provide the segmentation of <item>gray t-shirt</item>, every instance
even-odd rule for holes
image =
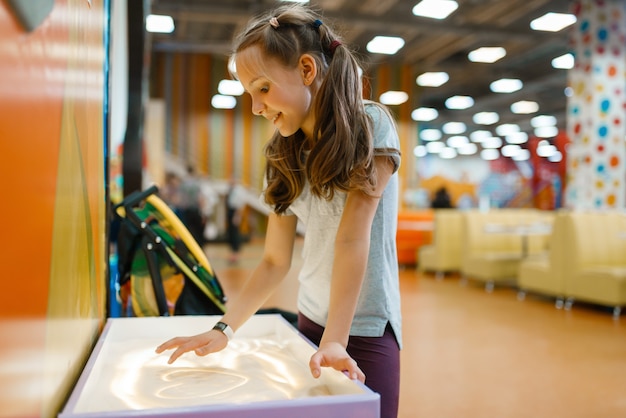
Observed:
[[[398,210],[398,180],[397,170],[400,164],[399,141],[395,125],[386,112],[374,103],[368,102],[365,109],[374,122],[373,127],[375,155],[379,156],[384,155],[391,157],[395,163],[395,170],[384,191],[375,214],[372,226],[370,247],[366,274],[351,329],[350,336],[379,337],[383,335],[386,324],[390,323],[398,341],[401,345],[401,318],[396,237]],[[298,298],[298,308],[302,314],[323,327],[326,323],[329,305],[335,238],[344,207],[346,194],[341,192],[335,194],[333,200],[329,202],[311,195],[307,187],[289,208],[286,214],[295,214],[306,227],[302,255],[304,260],[299,277],[300,284]]]

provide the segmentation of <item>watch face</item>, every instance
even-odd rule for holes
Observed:
[[[214,329],[221,331],[224,331],[226,328],[227,326],[228,325],[222,322],[219,322],[215,324]]]

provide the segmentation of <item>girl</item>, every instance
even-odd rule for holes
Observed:
[[[232,335],[264,302],[290,269],[298,218],[307,226],[303,248],[303,265],[299,276],[298,329],[319,347],[309,364],[312,375],[318,377],[323,366],[346,372],[353,379],[358,379],[380,394],[382,417],[397,417],[399,390],[399,353],[401,341],[401,325],[397,259],[395,243],[398,195],[397,172],[400,162],[399,143],[393,120],[381,105],[363,100],[359,66],[353,54],[315,12],[303,6],[295,4],[283,7],[253,20],[236,39],[233,57],[237,76],[252,99],[252,113],[267,118],[277,129],[267,146],[264,199],[271,207],[262,259],[239,296],[231,302],[228,311],[212,330],[195,336],[174,338],[157,347],[157,354],[173,348],[169,363],[190,350],[201,356],[224,349]]]

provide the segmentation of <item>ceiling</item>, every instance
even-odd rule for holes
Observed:
[[[480,111],[496,111],[501,114],[499,123],[517,123],[526,131],[530,130],[529,119],[539,114],[556,115],[560,129],[565,129],[565,121],[567,70],[554,70],[551,65],[551,60],[570,51],[567,28],[559,32],[538,32],[530,29],[530,21],[548,12],[571,13],[572,1],[560,0],[457,0],[460,7],[445,20],[435,20],[413,16],[411,10],[418,0],[311,0],[310,5],[322,11],[325,20],[335,25],[346,41],[365,56],[368,73],[373,74],[376,67],[383,63],[409,64],[413,79],[425,71],[447,71],[451,79],[440,87],[415,87],[415,97],[411,98],[413,108],[424,106],[438,108],[439,118],[426,124],[435,127],[450,120],[464,122],[473,130],[472,115]],[[152,0],[152,13],[171,15],[174,19],[176,28],[173,34],[152,34],[152,50],[187,52],[199,52],[225,55],[229,53],[233,37],[252,15],[270,9],[279,3],[275,0]],[[366,45],[375,35],[401,36],[406,42],[403,48],[394,56],[367,53]],[[503,46],[508,54],[494,64],[472,63],[467,58],[468,52],[482,46]],[[491,82],[503,77],[521,79],[525,85],[523,89],[512,94],[492,93],[489,88]],[[444,100],[453,95],[469,95],[475,99],[475,106],[466,110],[447,110],[444,105]],[[520,100],[531,100],[539,103],[539,112],[531,115],[515,115],[510,110],[510,104]]]

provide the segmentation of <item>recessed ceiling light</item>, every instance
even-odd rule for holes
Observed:
[[[398,105],[404,103],[408,100],[408,93],[401,91],[388,91],[380,94],[380,103],[387,105]]]
[[[562,154],[559,150],[552,155],[548,157],[548,160],[551,162],[560,162],[562,159]]]
[[[171,33],[175,30],[174,22],[172,17],[167,15],[159,15],[149,14],[146,19],[146,31],[154,33]]]
[[[448,73],[444,72],[427,72],[422,74],[416,78],[416,83],[421,86],[428,87],[438,87],[446,83],[449,79]]]
[[[556,69],[572,69],[574,66],[575,62],[574,55],[570,53],[568,53],[555,58],[551,61],[551,63],[552,67]]]
[[[442,135],[442,132],[437,129],[432,128],[428,129],[424,129],[420,131],[419,136],[423,141],[435,141],[441,139]]]
[[[441,142],[437,141],[433,142],[430,142],[426,144],[426,148],[429,153],[439,153],[444,147],[445,149],[445,144]]]
[[[392,55],[396,53],[403,47],[405,43],[403,39],[399,37],[375,36],[367,45],[367,50],[371,53],[376,53],[383,54]]]
[[[522,148],[517,154],[511,157],[513,160],[518,161],[525,161],[529,159],[530,157],[530,151],[527,149]]]
[[[436,19],[444,19],[447,17],[458,8],[458,3],[453,0],[422,0],[413,7],[412,13],[417,16],[426,17]]]
[[[459,122],[446,122],[442,127],[443,133],[451,135],[460,134],[465,132],[467,128],[465,123]]]
[[[220,109],[233,109],[236,105],[236,101],[235,97],[231,96],[217,94],[212,97],[211,101],[211,105],[215,108]]]
[[[438,117],[438,111],[433,108],[423,107],[412,110],[411,116],[412,120],[417,121],[432,121]]]
[[[503,124],[496,127],[496,133],[501,136],[505,136],[515,132],[520,132],[520,128],[519,125],[510,123],[505,123],[507,124]]]
[[[499,120],[499,114],[496,112],[488,112],[484,111],[486,112],[480,112],[473,115],[472,119],[476,124],[485,125],[491,125],[498,122]]]
[[[507,134],[505,137],[505,141],[510,144],[522,144],[528,142],[528,134],[525,132],[514,132]]]
[[[475,131],[470,134],[470,138],[473,142],[477,142],[479,143],[485,140],[485,139],[493,137],[492,133],[490,131],[484,130],[478,130],[476,131]]]
[[[558,152],[557,148],[553,145],[547,143],[545,144],[541,144],[537,147],[536,151],[538,156],[547,158],[553,155],[557,152]]]
[[[519,114],[529,114],[537,112],[539,109],[539,103],[532,101],[519,101],[512,104],[510,108],[512,113]]]
[[[481,47],[477,49],[472,51],[468,55],[468,59],[473,62],[489,63],[493,63],[506,56],[506,50],[501,47]]]
[[[469,96],[462,96],[458,95],[447,98],[445,102],[445,106],[449,109],[461,110],[469,108],[474,105],[474,99]]]
[[[413,153],[415,157],[422,157],[426,156],[427,152],[426,147],[423,145],[419,145],[414,148]]]
[[[456,149],[449,147],[444,147],[444,148],[440,150],[439,155],[440,158],[448,159],[452,159],[456,157],[457,153]]]
[[[241,83],[236,80],[224,79],[219,82],[218,87],[218,92],[223,95],[239,96],[244,93],[244,89]]]
[[[459,148],[468,144],[469,144],[469,140],[468,137],[459,135],[455,135],[448,138],[446,142],[449,147],[455,148]]]
[[[522,149],[519,145],[514,145],[510,144],[508,145],[504,145],[501,150],[502,155],[506,157],[511,157],[515,155]]]
[[[522,81],[518,79],[502,78],[491,83],[490,86],[491,91],[498,93],[511,93],[520,90],[523,86]]]
[[[539,137],[540,138],[550,138],[555,137],[558,133],[558,128],[555,126],[542,126],[544,127],[535,128],[534,131],[535,136]]]
[[[568,26],[569,26],[576,22],[576,16],[572,14],[568,14],[549,12],[542,16],[531,21],[530,25],[531,29],[536,30],[544,31],[557,32]]]
[[[488,161],[498,159],[500,155],[499,151],[496,149],[483,149],[480,154],[481,158]]]
[[[484,139],[481,143],[482,147],[486,149],[488,148],[492,148],[494,149],[499,148],[502,146],[502,142],[501,138],[497,137],[492,137]]]
[[[477,145],[473,143],[470,143],[463,145],[457,149],[458,154],[461,155],[472,155],[476,153],[478,149]]]
[[[546,126],[554,126],[558,123],[556,117],[549,115],[539,115],[534,117],[530,120],[531,127],[536,128]]]

